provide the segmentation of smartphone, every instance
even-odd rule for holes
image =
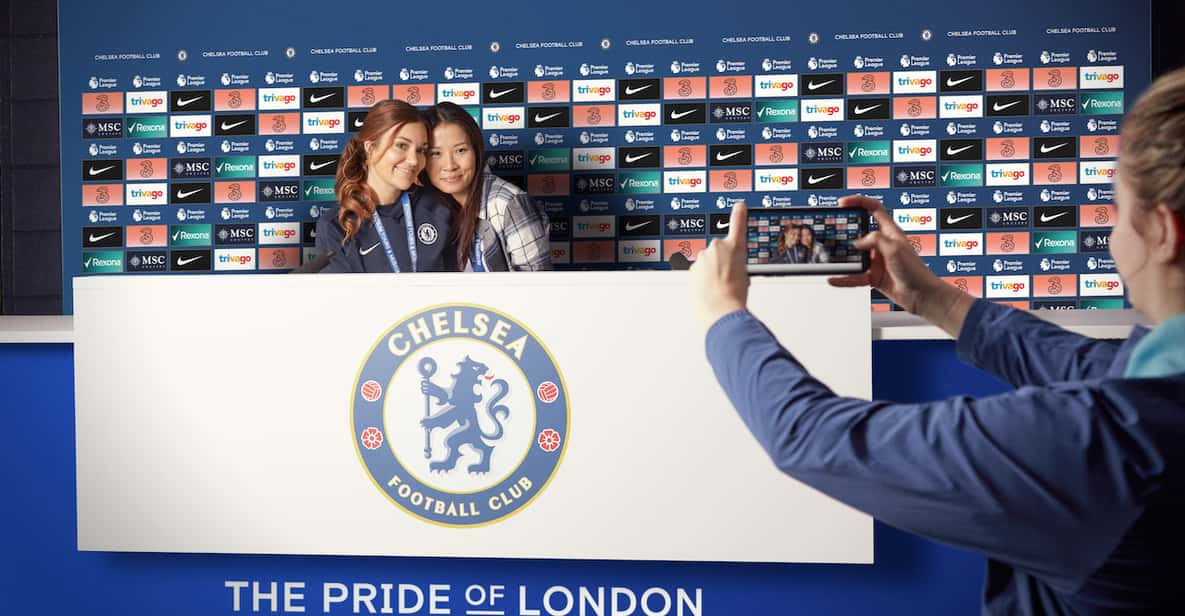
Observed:
[[[869,253],[853,248],[853,241],[868,233],[869,219],[866,210],[851,208],[814,208],[780,208],[750,209],[748,213],[747,246],[747,269],[751,275],[796,275],[860,273],[869,268]]]

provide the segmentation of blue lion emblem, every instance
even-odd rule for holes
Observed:
[[[510,412],[509,406],[497,403],[507,396],[508,384],[504,379],[493,380],[492,384],[499,392],[486,404],[486,410],[495,427],[494,433],[487,433],[482,429],[478,420],[477,407],[484,397],[477,391],[481,385],[480,380],[488,371],[488,367],[466,356],[457,365],[457,372],[452,375],[453,383],[449,391],[431,381],[431,377],[435,370],[435,361],[430,358],[423,358],[418,366],[423,377],[420,390],[425,395],[426,417],[419,422],[425,429],[425,457],[431,459],[431,430],[446,428],[454,424],[458,425],[445,438],[446,454],[444,459],[430,461],[429,469],[446,472],[454,470],[461,456],[460,447],[466,443],[479,453],[481,460],[467,467],[470,473],[487,473],[490,468],[490,460],[495,448],[491,441],[496,442],[503,437],[503,424]],[[434,415],[430,414],[431,398],[435,398],[444,408]]]

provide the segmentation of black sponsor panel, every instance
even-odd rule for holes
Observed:
[[[185,113],[208,112],[212,110],[212,98],[210,90],[183,90],[169,92],[169,103],[170,111],[174,113]]]
[[[82,228],[82,248],[119,248],[123,246],[124,242],[124,228],[119,226],[88,226]]]
[[[171,254],[170,263],[170,267],[171,271],[210,271],[212,263],[212,250],[173,250]]]
[[[122,117],[97,118],[92,117],[82,119],[82,139],[115,139],[124,137],[124,121]]]
[[[1060,205],[1058,206],[1038,206],[1033,209],[1032,222],[1033,226],[1039,228],[1053,228],[1072,227],[1077,226],[1077,207],[1070,205]]]
[[[493,171],[512,171],[521,172],[525,165],[526,157],[524,151],[519,150],[509,151],[499,151],[487,153],[487,163]]]
[[[582,174],[573,176],[573,192],[579,194],[607,194],[615,192],[616,179],[614,174],[610,173],[599,173],[595,174]]]
[[[891,118],[891,103],[890,98],[861,98],[847,99],[846,103],[848,120],[853,121],[876,120],[886,120]]]
[[[257,241],[257,233],[255,224],[245,223],[238,223],[234,224],[219,224],[215,226],[214,233],[214,243],[219,246],[232,245],[255,244]]]
[[[944,208],[939,211],[939,230],[977,230],[983,228],[983,211],[979,208]]]
[[[727,235],[729,231],[730,221],[730,213],[711,213],[709,221],[709,235],[716,236],[720,236]]]
[[[247,136],[256,134],[256,115],[252,114],[219,114],[215,116],[214,127],[214,136]]]
[[[1031,210],[1027,207],[995,207],[987,209],[985,217],[987,228],[1018,228],[1029,227],[1031,222]]]
[[[138,273],[151,272],[162,272],[167,271],[169,263],[168,253],[164,250],[153,250],[149,251],[130,251],[126,253],[125,262],[125,271]]]
[[[976,161],[984,159],[984,144],[982,140],[976,139],[945,139],[940,141],[939,146],[939,159],[944,162],[963,161]]]
[[[306,154],[302,156],[302,175],[307,176],[335,176],[337,171],[340,155],[336,154]]]
[[[670,125],[679,125],[706,124],[707,120],[706,103],[664,103],[663,108],[663,113],[664,123]]]
[[[174,183],[170,185],[170,203],[179,205],[190,204],[202,204],[211,203],[212,192],[210,183]]]
[[[752,146],[748,144],[715,144],[709,146],[709,165],[713,167],[730,166],[751,166],[753,163],[753,153]]]
[[[1072,300],[1034,300],[1031,307],[1035,310],[1072,310],[1077,309],[1077,301]]]
[[[1058,93],[1060,94],[1042,95],[1034,95],[1032,111],[1034,115],[1071,115],[1077,113],[1078,100],[1076,94]]]
[[[482,84],[482,105],[497,105],[520,104],[525,101],[525,87],[524,82],[488,82]]]
[[[169,174],[171,179],[189,179],[210,178],[212,175],[212,166],[210,158],[174,158],[169,160]]]
[[[805,143],[800,146],[801,150],[800,161],[803,165],[814,164],[834,164],[843,163],[845,154],[844,142],[820,142],[818,143]]]
[[[571,126],[571,108],[568,106],[533,106],[528,109],[527,124],[528,128],[564,128]]]
[[[1077,157],[1078,138],[1074,136],[1060,136],[1056,137],[1035,137],[1032,142],[1031,155],[1034,159],[1052,159],[1073,158]]]
[[[803,96],[839,96],[844,94],[845,75],[841,73],[828,73],[826,74],[813,74],[805,75],[800,77],[800,94]]]
[[[661,234],[661,224],[659,215],[628,215],[617,217],[617,233],[619,237],[657,236]]]
[[[634,101],[657,100],[661,99],[661,80],[654,78],[640,78],[636,79],[618,79],[618,100],[625,101]]]
[[[82,181],[112,181],[123,180],[124,176],[124,161],[120,159],[111,159],[107,160],[87,160],[82,162]]]
[[[1029,95],[1025,94],[1001,94],[997,95],[987,95],[985,102],[985,115],[989,117],[998,117],[1025,116],[1029,114]]]
[[[302,199],[301,184],[300,180],[274,180],[272,181],[260,181],[257,188],[258,194],[258,201],[265,202],[273,202],[298,201]]]
[[[800,188],[803,190],[825,190],[840,189],[844,188],[845,180],[844,170],[842,168],[820,167],[803,168],[800,173]]]
[[[702,236],[707,234],[708,228],[708,223],[707,216],[703,215],[687,214],[676,214],[664,216],[664,234],[672,236]]]
[[[619,147],[617,151],[617,163],[619,168],[658,168],[661,164],[661,151],[660,147]]]
[[[317,221],[306,221],[302,223],[302,244],[311,245],[315,244],[316,240],[316,231]]]
[[[527,183],[526,176],[524,175],[505,172],[498,172],[496,175],[505,181],[525,191],[527,190]]]
[[[338,108],[345,107],[345,88],[340,87],[306,87],[302,89],[302,106],[307,109],[332,108]]]
[[[977,92],[984,90],[984,73],[980,70],[945,70],[939,72],[939,92],[946,93]]]
[[[359,132],[363,125],[368,112],[369,111],[349,111],[347,114],[347,128],[348,132]]]
[[[1111,229],[1104,229],[1102,230],[1083,230],[1079,232],[1078,252],[1082,253],[1107,253],[1110,249],[1110,243]]]
[[[711,104],[709,114],[712,123],[747,123],[752,121],[753,113],[753,106],[752,102],[744,101],[746,102],[720,102]]]
[[[567,216],[549,216],[549,239],[557,241],[563,240],[565,241],[571,239],[571,218]]]
[[[937,185],[937,169],[933,166],[897,166],[893,168],[893,187],[898,188],[933,187]]]

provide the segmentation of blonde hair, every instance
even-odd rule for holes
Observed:
[[[1133,191],[1141,209],[1161,204],[1178,213],[1185,214],[1185,68],[1179,68],[1156,79],[1140,97],[1127,113],[1122,127],[1119,165],[1128,187]]]

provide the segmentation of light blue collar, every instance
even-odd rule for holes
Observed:
[[[1131,353],[1124,377],[1145,378],[1154,378],[1185,373],[1185,314],[1168,318],[1141,339]]]

